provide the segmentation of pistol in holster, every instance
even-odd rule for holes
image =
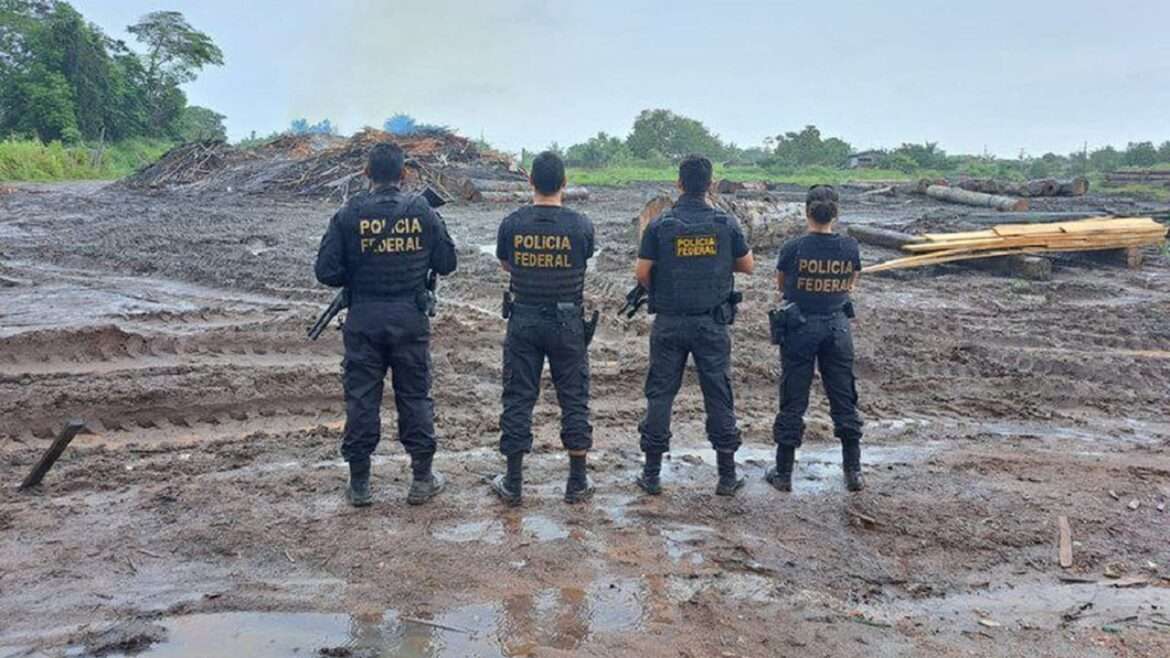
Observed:
[[[512,293],[509,291],[504,291],[501,309],[501,317],[506,320],[510,318],[512,314],[514,302]]]
[[[769,318],[770,340],[773,345],[783,347],[790,331],[798,328],[805,323],[805,319],[798,306],[791,302],[785,302],[778,308],[770,310],[768,314]]]
[[[728,296],[724,303],[715,308],[713,315],[716,322],[722,324],[729,325],[733,325],[736,319],[738,312],[738,305],[743,301],[743,293],[734,289]]]
[[[842,308],[842,310],[846,318],[851,320],[855,319],[856,315],[854,307],[852,301],[846,301]]]

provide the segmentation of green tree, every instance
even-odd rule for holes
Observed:
[[[1158,151],[1152,142],[1148,141],[1142,142],[1132,142],[1128,144],[1123,159],[1125,165],[1135,167],[1148,167],[1154,165],[1158,160]]]
[[[626,142],[629,152],[635,157],[644,159],[667,158],[674,161],[691,154],[701,154],[713,159],[722,158],[724,146],[717,136],[713,134],[699,121],[662,109],[648,110],[641,111],[634,123],[633,129]]]
[[[1122,165],[1123,161],[1123,155],[1111,146],[1106,146],[1101,148],[1093,150],[1089,155],[1089,163],[1092,170],[1100,172],[1107,172],[1114,171]]]
[[[1059,156],[1051,152],[1045,154],[1041,157],[1032,159],[1029,163],[1027,174],[1029,178],[1035,179],[1052,177],[1060,174],[1064,168],[1065,161]]]
[[[207,63],[222,63],[222,55],[206,36],[191,29],[178,13],[166,12],[150,15],[131,29],[149,48],[144,58],[129,50],[124,43],[110,39],[95,25],[88,23],[69,3],[59,0],[0,0],[0,136],[17,133],[38,136],[41,140],[120,139],[139,136],[175,137],[175,125],[187,104],[179,85],[188,81]]]
[[[941,170],[946,168],[948,163],[945,151],[939,148],[937,142],[925,142],[921,144],[915,144],[905,143],[891,152],[891,156],[903,155],[916,163],[919,169],[930,169]]]
[[[184,142],[226,140],[226,129],[223,122],[225,116],[207,108],[196,106],[187,106],[183,110],[175,126],[176,135]]]
[[[588,167],[601,167],[611,164],[628,160],[631,156],[629,150],[624,141],[619,138],[608,135],[604,132],[599,132],[596,136],[589,139],[585,142],[571,146],[566,149],[565,156],[566,163],[571,166]]]
[[[64,75],[35,68],[28,74],[14,81],[9,98],[20,111],[12,116],[8,128],[13,132],[34,135],[45,141],[57,140],[72,143],[80,140],[82,136],[79,128],[75,111],[76,104],[72,89]]]
[[[1164,142],[1158,147],[1157,158],[1159,163],[1170,163],[1170,140]]]
[[[148,14],[126,29],[147,48],[144,57],[144,77],[146,98],[150,109],[151,128],[160,134],[168,132],[181,113],[186,100],[178,86],[196,79],[199,71],[208,65],[222,66],[224,62],[223,54],[208,35],[193,28],[179,11],[159,11]]]
[[[817,165],[839,167],[844,165],[853,149],[847,142],[837,138],[822,139],[821,133],[815,125],[808,125],[799,132],[789,132],[775,137],[774,141],[775,145],[774,154],[777,163],[786,166],[802,166]]]

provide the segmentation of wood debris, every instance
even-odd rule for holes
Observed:
[[[915,255],[892,260],[865,268],[863,272],[868,273],[1015,254],[1031,254],[1053,252],[1100,251],[1162,245],[1166,242],[1167,227],[1148,217],[1119,219],[1101,217],[1079,221],[1044,224],[1011,224],[999,225],[987,230],[941,234],[924,234],[915,242],[904,245],[902,249]]]
[[[433,131],[404,137],[368,128],[347,139],[331,135],[285,135],[255,148],[238,148],[221,141],[184,144],[171,150],[154,163],[124,180],[123,184],[132,188],[179,188],[202,192],[280,193],[342,199],[368,186],[363,173],[369,149],[378,143],[396,143],[404,149],[408,159],[406,186],[430,185],[449,198],[463,197],[470,181],[497,181],[502,185],[527,188],[527,177],[510,156],[482,148],[467,138],[444,131]]]

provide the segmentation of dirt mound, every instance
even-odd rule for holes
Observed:
[[[408,185],[424,184],[434,186],[452,198],[460,196],[470,180],[525,180],[525,176],[507,155],[481,148],[471,140],[452,133],[435,131],[412,136],[396,136],[376,129],[367,129],[347,139],[324,135],[285,135],[257,147],[241,149],[222,142],[191,143],[174,148],[156,162],[124,180],[122,184],[135,189],[181,188],[193,191],[214,191],[288,194],[342,199],[367,185],[363,170],[368,149],[379,143],[396,143],[403,147],[409,159]]]

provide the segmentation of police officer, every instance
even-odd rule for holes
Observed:
[[[689,156],[680,164],[678,186],[683,194],[672,208],[648,224],[643,234],[636,265],[636,279],[649,291],[651,311],[656,314],[650,339],[650,364],[645,386],[647,411],[639,427],[646,464],[636,482],[648,494],[661,494],[660,473],[663,453],[670,450],[672,404],[680,387],[688,355],[693,357],[704,399],[707,436],[717,453],[719,478],[715,493],[732,497],[745,483],[737,477],[734,456],[741,442],[735,416],[730,377],[731,340],[728,326],[734,318],[734,272],[750,274],[754,267],[753,255],[735,218],[709,205],[706,196],[712,180],[712,162],[703,156]]]
[[[497,255],[503,269],[511,274],[509,292],[505,295],[504,314],[508,321],[503,356],[503,382],[500,449],[507,460],[507,471],[493,480],[491,489],[505,502],[513,506],[521,503],[523,458],[533,448],[532,413],[538,397],[543,363],[547,357],[561,412],[561,441],[569,453],[570,469],[564,497],[566,503],[577,503],[591,498],[594,488],[586,473],[586,455],[592,444],[592,428],[589,422],[589,372],[587,349],[594,325],[586,323],[583,313],[583,294],[587,262],[594,252],[594,230],[589,218],[563,206],[562,197],[566,181],[564,163],[555,153],[543,152],[533,162],[530,180],[533,190],[533,203],[506,216],[498,230]]]
[[[411,457],[413,479],[406,502],[422,504],[443,490],[444,478],[430,467],[435,448],[433,401],[431,397],[430,324],[426,311],[428,271],[447,276],[456,269],[456,250],[443,222],[421,194],[405,193],[399,189],[404,169],[404,151],[395,144],[378,144],[371,149],[365,173],[372,183],[371,191],[354,197],[334,215],[321,242],[316,263],[316,276],[323,285],[347,288],[351,302],[343,332],[344,347],[343,378],[347,417],[340,453],[349,462],[350,478],[347,496],[355,507],[372,503],[369,482],[371,466],[370,457],[380,441],[380,412],[387,369],[391,369],[399,439]]]
[[[857,411],[857,396],[853,369],[854,351],[849,322],[853,314],[849,296],[859,277],[861,266],[858,243],[854,239],[835,234],[832,227],[838,216],[839,195],[831,186],[817,185],[808,190],[806,201],[807,235],[784,244],[778,259],[777,283],[784,300],[796,306],[784,322],[784,339],[781,356],[780,408],[774,423],[774,439],[777,445],[776,466],[767,472],[766,479],[780,491],[791,491],[795,450],[801,445],[804,426],[803,417],[808,405],[814,365],[819,369],[829,404],[835,435],[841,440],[845,483],[848,491],[860,491],[864,488],[860,460],[860,444],[863,422]]]

